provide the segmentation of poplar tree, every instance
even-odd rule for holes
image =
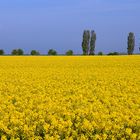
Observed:
[[[87,50],[86,54],[88,55],[89,54],[90,44],[90,32],[91,31],[87,30]]]
[[[82,45],[83,55],[88,55],[89,51],[90,35],[90,31],[88,30],[84,30],[83,37]]]
[[[132,55],[134,50],[135,42],[135,38],[134,33],[130,32],[128,36],[128,43],[127,41],[128,45],[127,49],[128,55]]]
[[[95,45],[96,39],[96,35],[95,31],[91,31],[91,35],[90,44],[90,50],[89,54],[92,55],[96,54],[95,53]]]
[[[86,30],[84,30],[83,34],[83,38],[82,45],[83,55],[86,55],[87,49],[86,36]]]

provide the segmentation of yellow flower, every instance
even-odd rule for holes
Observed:
[[[129,135],[131,135],[132,131],[132,129],[130,128],[126,128],[126,133]]]
[[[38,57],[18,56],[6,56],[4,57],[0,57],[0,136],[2,140],[6,140],[9,136],[12,139],[19,139],[19,138],[35,140],[43,139],[52,140],[62,139],[71,140],[76,139],[80,140],[91,139],[103,140],[108,139],[126,139],[125,136],[133,140],[140,139],[138,130],[134,134],[131,128],[136,128],[139,123],[139,119],[140,113],[139,109],[140,97],[139,95],[140,91],[139,80],[140,82],[140,56],[121,56],[111,57],[105,56],[101,57],[97,56],[74,56],[70,57],[60,56],[49,57],[43,56]]]

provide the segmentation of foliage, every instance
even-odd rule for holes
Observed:
[[[4,55],[4,50],[2,49],[0,49],[0,55]]]
[[[106,55],[119,55],[119,53],[117,52],[111,52]]]
[[[15,49],[13,50],[12,50],[11,54],[14,55],[18,55],[18,53],[16,49]]]
[[[17,50],[18,54],[19,55],[23,55],[24,53],[25,52],[21,49],[19,49]]]
[[[98,52],[98,55],[103,55],[103,52]]]
[[[89,30],[84,30],[83,37],[82,45],[83,55],[94,55],[95,53],[95,49],[96,35],[95,31],[91,31],[91,35]]]
[[[40,55],[39,51],[33,50],[32,49],[30,54],[33,55]]]
[[[0,74],[1,78],[0,83],[0,139],[4,140],[8,139],[15,140],[21,139],[26,140],[39,140],[43,139],[48,140],[58,140],[62,139],[69,140],[95,140],[118,140],[122,139],[131,140],[140,140],[140,88],[139,84],[140,78],[140,56],[120,56],[112,57],[114,56],[92,57],[87,56],[59,57],[32,57],[14,56],[12,57],[0,57]]]
[[[48,52],[48,55],[57,55],[57,54],[56,50],[52,49],[51,48]]]
[[[91,31],[91,35],[90,46],[90,50],[89,54],[92,55],[96,54],[95,53],[95,45],[96,39],[96,35],[95,31]]]
[[[83,38],[82,45],[83,55],[86,55],[87,49],[86,36],[86,31],[84,29]]]
[[[83,37],[82,45],[83,55],[88,55],[89,51],[90,35],[90,31],[88,30],[84,30]]]
[[[21,49],[16,49],[12,50],[11,54],[14,55],[23,55],[24,53],[25,52]]]
[[[87,50],[86,54],[88,55],[89,54],[90,44],[90,31],[88,29],[86,35],[87,33]]]
[[[130,32],[128,36],[128,48],[127,46],[128,55],[132,55],[134,50],[135,42],[135,38],[134,33]]]
[[[72,50],[68,50],[66,53],[66,55],[73,55],[73,51]]]

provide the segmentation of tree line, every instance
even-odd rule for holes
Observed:
[[[83,35],[82,45],[81,45],[82,47],[83,55],[95,55],[96,38],[96,33],[93,29],[92,31],[88,30],[84,30]],[[127,53],[128,55],[132,55],[134,51],[135,43],[135,37],[133,32],[131,32],[128,34],[127,49]],[[24,55],[24,51],[23,50],[19,48],[20,49],[14,49],[11,51],[11,55]],[[47,54],[50,55],[57,55],[57,51],[53,49],[50,49]],[[36,50],[31,50],[30,55],[40,55],[40,52]],[[73,50],[69,50],[67,51],[66,51],[65,55],[74,55]],[[106,55],[119,55],[119,53],[117,52],[111,52]],[[0,49],[0,55],[4,55],[5,53],[3,49]],[[103,55],[103,52],[98,52],[98,55]],[[139,50],[140,52],[140,47]]]
[[[11,55],[24,55],[25,54],[23,49],[19,49],[21,48],[17,49],[13,49],[11,52]],[[56,50],[52,49],[50,49],[47,54],[48,55],[57,55],[58,54]],[[37,55],[35,56],[40,55],[41,55],[39,51],[35,50],[31,50],[30,54],[28,55]],[[65,55],[73,55],[73,51],[71,50],[67,50],[69,51],[66,51]],[[5,53],[3,49],[0,49],[0,55],[5,55]]]

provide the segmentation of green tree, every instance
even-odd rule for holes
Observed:
[[[86,37],[86,30],[84,30],[83,37],[82,45],[83,55],[86,55],[87,50]]]
[[[111,52],[106,55],[119,55],[119,53],[117,52]]]
[[[25,52],[21,49],[16,49],[12,50],[11,54],[14,55],[23,55],[24,53]]]
[[[39,51],[33,50],[32,49],[30,54],[33,55],[40,55]]]
[[[21,49],[17,49],[18,55],[23,55],[24,53],[25,52]]]
[[[73,55],[73,51],[72,50],[68,50],[66,53],[66,55]]]
[[[90,37],[90,31],[88,30],[84,30],[83,37],[82,45],[83,55],[88,55],[89,51],[89,47]]]
[[[51,49],[48,51],[48,55],[57,55],[57,51],[53,49]]]
[[[91,31],[87,30],[87,50],[86,54],[88,55],[89,54],[90,44],[90,32]]]
[[[16,49],[15,49],[13,50],[12,50],[11,54],[14,55],[18,55],[18,53]]]
[[[4,55],[4,50],[0,49],[0,55]]]
[[[135,38],[134,33],[130,32],[128,36],[128,43],[127,41],[128,45],[127,49],[128,55],[132,55],[134,50],[135,42]]]
[[[103,52],[98,52],[98,55],[103,55]]]
[[[89,54],[92,55],[96,54],[95,53],[95,45],[96,39],[96,35],[95,31],[91,31],[91,35],[90,44],[90,50]]]

